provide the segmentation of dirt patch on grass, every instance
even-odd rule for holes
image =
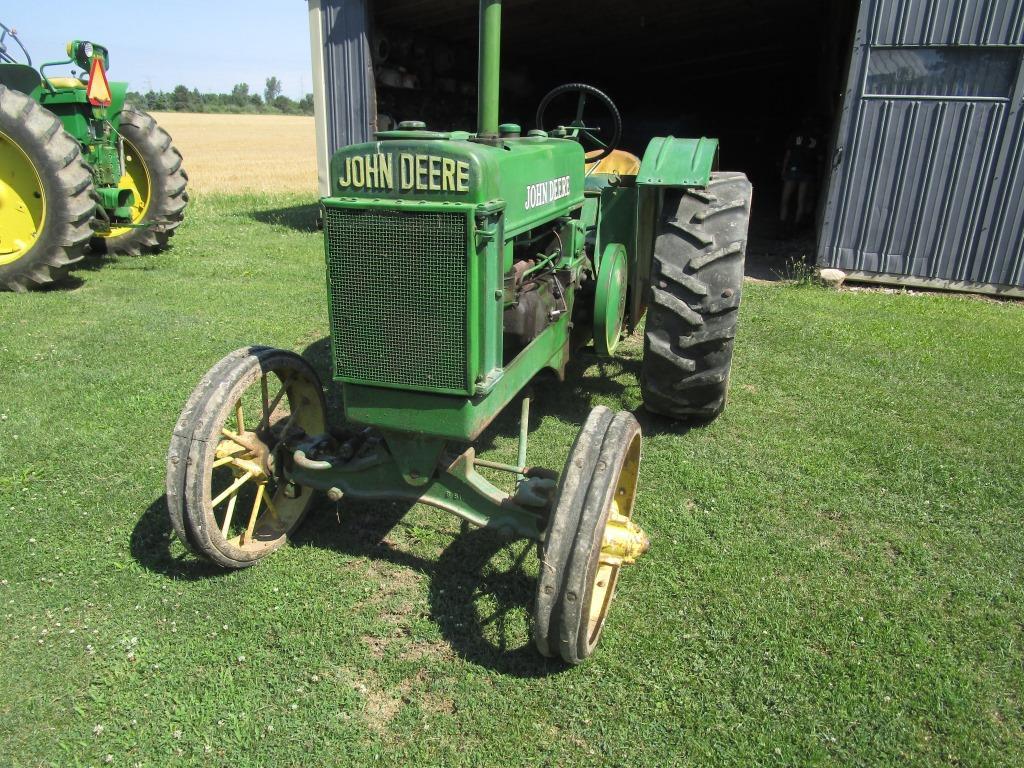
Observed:
[[[421,708],[426,712],[433,714],[437,714],[450,715],[454,714],[457,710],[454,700],[449,697],[442,695],[428,692],[424,694],[420,703]]]
[[[388,655],[388,649],[392,644],[393,638],[366,635],[361,637],[362,642],[368,647],[372,656],[376,659],[382,659]]]
[[[366,563],[364,574],[366,581],[374,586],[366,598],[356,606],[371,615],[384,626],[377,633],[364,635],[360,638],[375,659],[396,657],[404,661],[415,661],[427,658],[436,659],[453,658],[453,653],[450,644],[441,640],[411,640],[412,624],[415,619],[428,614],[429,609],[422,593],[425,576],[416,570],[372,559]]]
[[[417,640],[406,642],[407,633],[403,631],[398,631],[393,635],[363,635],[360,640],[365,644],[374,658],[380,660],[385,658],[396,657],[403,661],[419,661],[425,659],[453,659],[454,655],[450,644],[441,640]]]
[[[417,661],[425,658],[438,659],[450,659],[454,657],[451,645],[447,642],[438,640],[436,641],[415,641],[409,644],[400,654],[400,658],[405,661]]]
[[[366,695],[365,714],[368,725],[374,730],[383,734],[391,722],[408,703],[407,698],[411,685],[408,681],[404,681],[397,689],[384,690],[377,688],[368,688]]]
[[[356,683],[356,688],[365,698],[364,714],[369,728],[382,735],[387,734],[389,726],[405,707],[411,704],[417,705],[425,712],[436,714],[453,714],[457,709],[452,699],[442,694],[425,690],[430,680],[428,673],[420,669],[415,675],[404,679],[397,685],[390,687],[383,685],[376,675],[364,676],[363,681]]]

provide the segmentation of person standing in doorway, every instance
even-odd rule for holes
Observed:
[[[817,182],[820,171],[821,159],[821,142],[810,119],[805,119],[799,132],[790,137],[783,161],[782,174],[782,189],[780,219],[783,235],[790,236],[806,225],[813,211]],[[795,217],[791,219],[795,202]]]

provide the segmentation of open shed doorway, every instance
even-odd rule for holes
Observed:
[[[501,120],[533,129],[538,101],[555,85],[583,81],[604,90],[620,107],[625,125],[622,148],[641,155],[651,137],[661,135],[718,137],[721,141],[720,168],[746,172],[755,190],[747,274],[768,279],[785,272],[798,259],[813,263],[817,233],[817,210],[830,168],[830,149],[841,108],[858,0],[645,0],[623,3],[619,0],[504,0]],[[475,129],[478,0],[377,0],[373,6],[373,50],[379,127],[416,118],[439,130]],[[780,223],[783,159],[796,135],[816,140],[815,193],[801,227]]]

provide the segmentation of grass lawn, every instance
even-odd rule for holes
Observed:
[[[646,435],[637,516],[654,540],[653,550],[624,577],[601,647],[591,662],[570,671],[536,656],[527,634],[536,558],[481,531],[460,536],[457,520],[421,507],[321,503],[293,544],[254,569],[226,575],[189,558],[169,535],[163,496],[165,451],[178,412],[201,373],[231,349],[256,342],[309,352],[322,366],[326,328],[321,242],[298,198],[220,197],[198,199],[169,252],[81,272],[78,288],[22,295],[0,294],[0,604],[0,763],[7,765],[233,766],[398,765],[1024,765],[1024,487],[1024,306],[948,296],[829,291],[803,286],[748,285],[728,413],[711,427],[686,433],[641,415]],[[591,405],[638,409],[640,344],[632,340],[619,362],[582,358],[563,387],[545,389],[534,413],[531,463],[559,467]],[[512,460],[516,423],[503,417],[485,439],[491,458]]]

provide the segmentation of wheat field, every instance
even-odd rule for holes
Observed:
[[[182,154],[190,180],[190,191],[202,193],[269,192],[281,191],[317,194],[314,118],[305,116],[174,113],[152,113],[158,123],[171,134],[174,144]]]

